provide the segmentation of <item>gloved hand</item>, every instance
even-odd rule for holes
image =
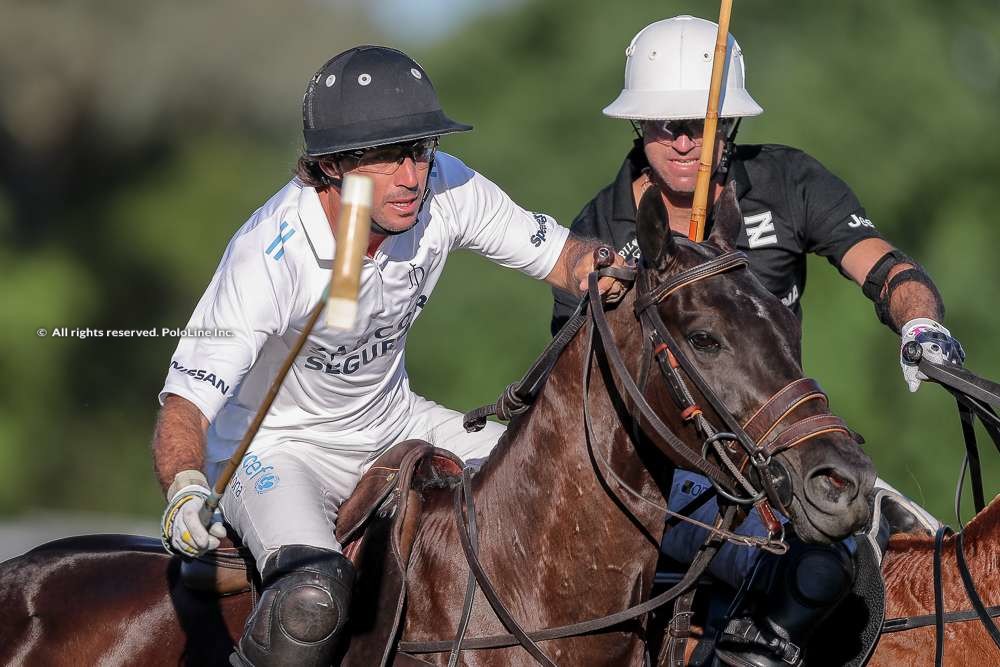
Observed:
[[[221,539],[227,535],[219,513],[214,514],[207,527],[199,515],[211,491],[203,473],[195,470],[186,470],[177,474],[167,494],[169,501],[161,522],[161,539],[167,551],[192,557],[196,557],[219,547]]]
[[[940,324],[928,318],[916,318],[906,323],[901,330],[901,354],[900,361],[904,378],[911,392],[916,392],[922,381],[929,378],[919,371],[916,364],[907,361],[902,353],[902,349],[911,341],[915,341],[921,345],[923,357],[932,363],[961,365],[965,359],[965,353],[960,343]]]

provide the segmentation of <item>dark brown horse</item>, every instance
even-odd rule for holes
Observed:
[[[643,419],[635,425],[633,400],[625,395],[606,351],[587,356],[588,328],[567,346],[530,411],[517,419],[473,481],[480,559],[504,603],[524,628],[532,630],[577,622],[617,612],[649,597],[658,555],[672,464],[681,461]],[[178,560],[144,544],[130,547],[125,538],[78,538],[49,544],[0,566],[0,664],[222,664],[253,603],[249,594],[220,599],[187,591],[177,580]],[[684,283],[653,306],[678,344],[725,406],[742,424],[792,382],[801,379],[798,321],[746,269],[738,268]],[[789,496],[782,502],[797,533],[806,540],[827,542],[845,537],[866,523],[875,470],[848,431],[832,429],[773,456],[783,469]],[[402,633],[403,641],[452,640],[458,627],[469,569],[460,546],[450,490],[428,491],[409,566],[408,602]],[[709,244],[678,243],[666,231],[664,204],[655,192],[641,202],[639,234],[648,285],[661,285],[729,251],[742,220],[731,196],[719,212]],[[700,457],[704,438],[681,416],[644,344],[646,333],[636,320],[634,291],[606,316],[611,333],[632,378],[652,367],[643,391],[648,404],[690,451]],[[635,620],[604,632],[540,643],[549,658],[558,665],[641,665],[645,655],[644,623]],[[522,648],[518,647],[463,652],[462,665],[522,665],[536,662]],[[485,599],[477,592],[466,637],[473,638],[506,632]],[[819,416],[821,400],[794,408],[803,421]],[[701,391],[691,391],[710,422],[721,423]],[[596,459],[608,460],[613,476],[596,472]],[[432,664],[446,664],[447,653],[425,655]],[[588,439],[584,424],[585,402],[594,428]],[[589,391],[582,382],[584,366],[592,369]],[[776,427],[792,408],[773,418]]]
[[[883,565],[883,573],[886,585],[886,619],[930,615],[935,613],[933,574],[934,537],[919,535],[899,535],[892,538]],[[1000,605],[1000,495],[965,527],[964,534],[964,553],[978,593],[986,606]],[[915,667],[934,665],[935,647],[935,627],[930,625],[882,635],[870,664],[874,667],[887,667],[905,664]],[[995,665],[1000,658],[997,648],[978,619],[945,624],[943,665]],[[944,539],[941,566],[944,612],[969,610],[971,606],[957,568],[954,543],[955,535]]]

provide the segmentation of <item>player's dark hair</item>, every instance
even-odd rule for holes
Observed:
[[[321,169],[321,162],[329,159],[324,157],[318,157],[310,156],[303,151],[298,158],[294,171],[294,175],[306,186],[316,188],[321,188],[328,187],[333,184],[333,180]]]

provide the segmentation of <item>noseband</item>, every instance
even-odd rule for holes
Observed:
[[[635,406],[655,433],[686,466],[707,476],[719,495],[736,504],[756,506],[773,537],[783,530],[772,509],[772,504],[787,515],[792,494],[781,466],[772,466],[772,456],[816,437],[837,431],[858,438],[842,420],[829,412],[827,398],[814,380],[803,378],[793,381],[771,396],[751,417],[741,424],[686,356],[664,323],[658,309],[659,304],[681,289],[717,275],[747,268],[749,259],[741,251],[729,251],[688,269],[659,284],[653,284],[649,269],[638,269],[634,310],[643,330],[644,352],[638,385],[632,378],[610,331],[597,286],[598,272],[590,275],[588,294],[592,319],[611,367]],[[693,422],[703,439],[701,457],[696,457],[657,415],[643,395],[651,359],[656,361],[671,396],[685,422]],[[694,399],[684,376],[685,374],[723,424],[718,429],[708,421],[701,406]],[[813,401],[820,401],[819,411],[800,419],[790,419],[800,407]],[[609,251],[600,261],[609,266],[612,258]],[[708,458],[713,452],[726,472]],[[752,466],[752,474],[745,474],[748,466]],[[764,487],[758,489],[752,478]]]

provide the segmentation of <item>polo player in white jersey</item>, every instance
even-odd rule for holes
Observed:
[[[407,333],[428,303],[451,250],[468,249],[557,287],[581,292],[594,263],[595,242],[579,240],[548,216],[520,208],[497,186],[450,155],[437,151],[438,136],[472,129],[445,116],[425,70],[403,53],[384,47],[360,46],[334,57],[310,81],[303,102],[305,148],[294,179],[263,204],[233,236],[217,270],[188,323],[188,329],[216,330],[230,334],[180,339],[159,398],[162,405],[153,442],[154,465],[168,502],[162,526],[165,546],[192,557],[217,547],[225,531],[217,516],[208,528],[197,519],[210,484],[245,432],[266,391],[330,280],[343,175],[362,172],[374,180],[370,246],[363,262],[356,328],[346,333],[317,322],[223,498],[221,513],[254,555],[265,587],[231,661],[237,665],[329,665],[349,608],[354,569],[333,535],[338,511],[369,464],[390,445],[409,438],[425,439],[466,459],[488,456],[504,429],[494,422],[478,433],[466,433],[459,414],[412,392],[403,360]],[[605,278],[601,289],[612,299],[625,287]]]

